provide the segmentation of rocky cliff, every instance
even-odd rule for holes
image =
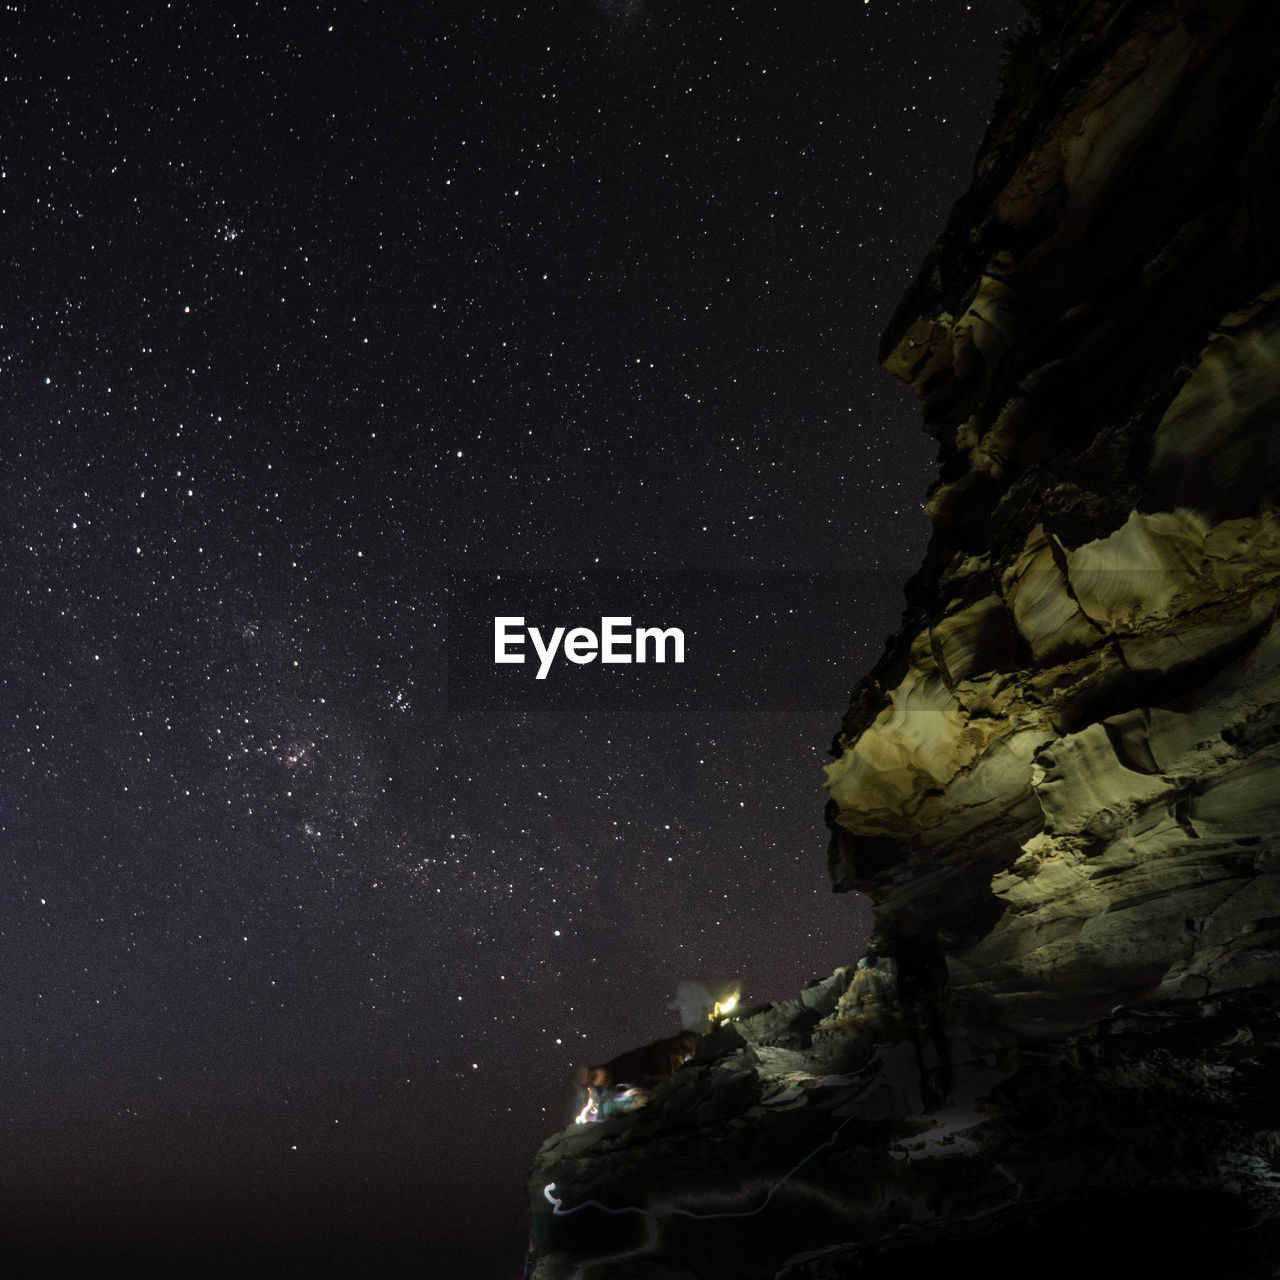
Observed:
[[[721,1023],[641,1110],[553,1136],[532,1171],[533,1277],[831,1280],[1013,1261],[1039,1275],[1210,1272],[1240,1278],[1280,1275],[1280,264],[1280,33],[1268,5],[1230,0],[1038,2],[1009,53],[1002,96],[973,181],[884,336],[882,363],[914,388],[942,461],[928,504],[935,535],[887,654],[854,691],[828,770],[831,881],[874,901],[876,930],[867,955],[797,999]]]

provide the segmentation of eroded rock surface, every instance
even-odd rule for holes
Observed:
[[[655,1093],[649,1109],[550,1139],[531,1177],[535,1276],[834,1280],[989,1263],[992,1248],[1015,1250],[1033,1274],[1128,1274],[1133,1265],[1240,1278],[1280,1274],[1280,235],[1280,31],[1267,4],[1197,0],[1169,3],[1034,4],[968,192],[893,319],[881,352],[886,369],[912,385],[941,451],[941,474],[928,499],[935,535],[886,656],[855,690],[828,769],[832,885],[871,897],[877,926],[868,955],[811,995],[727,1025]],[[1136,1242],[1127,1261],[1108,1240]]]

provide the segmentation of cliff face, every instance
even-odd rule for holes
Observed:
[[[1022,1037],[1081,1031],[1119,1003],[1166,1002],[1254,986],[1277,973],[1279,883],[1271,844],[1280,792],[1275,726],[1280,470],[1280,298],[1275,41],[1260,5],[1128,5],[1086,5],[1045,53],[1058,63],[1037,100],[1009,106],[987,141],[974,188],[897,314],[883,347],[884,365],[912,384],[943,451],[943,474],[928,502],[937,535],[906,625],[883,664],[855,693],[831,769],[834,883],[875,896],[882,945],[945,950],[953,1006]]]
[[[935,536],[887,655],[855,690],[828,768],[831,881],[873,899],[877,931],[863,960],[800,998],[723,1025],[640,1111],[551,1138],[531,1175],[536,1277],[860,1277],[986,1258],[993,1248],[1016,1247],[1040,1276],[1090,1266],[1117,1231],[1129,1234],[1143,1263],[1238,1277],[1280,1275],[1280,599],[1280,43],[1268,5],[1200,0],[1171,3],[1034,4],[971,187],[897,312],[881,348],[885,368],[912,385],[941,448],[941,475],[928,500]]]

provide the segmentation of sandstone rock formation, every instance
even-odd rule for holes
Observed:
[[[966,194],[896,314],[881,348],[885,368],[911,384],[941,448],[941,475],[928,500],[935,535],[887,654],[855,691],[828,769],[832,885],[871,897],[877,929],[866,957],[799,999],[723,1025],[639,1112],[551,1138],[529,1180],[535,1220],[531,1276],[831,1280],[1012,1260],[1036,1275],[1211,1272],[1240,1279],[1280,1274],[1280,307],[1280,37],[1269,6],[1240,0],[1089,0],[1076,4],[1038,2],[1009,57],[1004,92]]]

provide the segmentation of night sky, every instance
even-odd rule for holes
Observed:
[[[0,464],[0,1240],[219,1242],[335,1234],[423,1243],[445,1274],[499,1280],[519,1274],[527,1229],[522,1180],[538,1142],[566,1122],[571,1070],[679,1029],[666,1005],[680,979],[739,976],[751,998],[785,998],[863,950],[866,904],[827,888],[820,768],[854,682],[878,655],[927,538],[921,506],[934,461],[909,394],[875,366],[876,338],[971,173],[1017,0],[787,0],[786,4],[555,0],[540,4],[15,4],[5,5],[0,165],[2,414]],[[595,629],[612,613],[686,632],[684,666],[494,666],[492,616]]]

